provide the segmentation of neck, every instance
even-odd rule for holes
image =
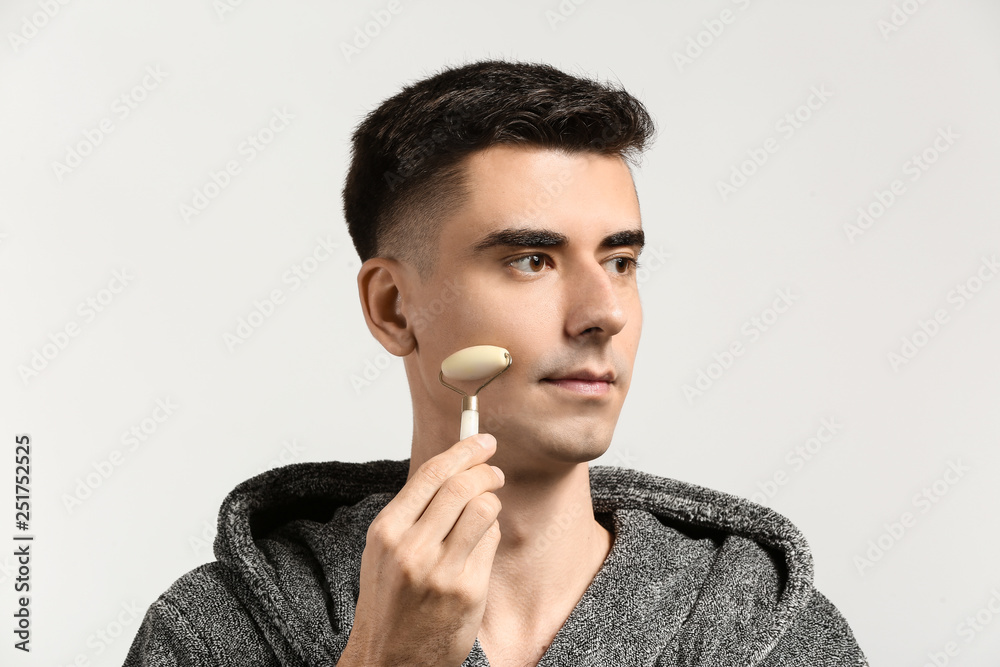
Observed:
[[[503,506],[499,519],[502,538],[494,559],[493,576],[512,585],[517,584],[517,594],[558,590],[582,577],[587,577],[587,585],[605,559],[610,547],[611,535],[594,518],[589,480],[589,470],[586,463],[573,464],[563,475],[521,478],[516,474],[506,476],[505,485],[496,492]]]
[[[547,479],[538,478],[521,481],[508,475],[505,486],[496,492],[503,505],[499,520],[502,537],[494,559],[486,608],[479,637],[492,646],[509,644],[511,637],[520,637],[539,646],[547,646],[568,618],[608,556],[613,539],[611,534],[594,519],[589,482],[589,470],[585,462],[573,466],[565,475]]]

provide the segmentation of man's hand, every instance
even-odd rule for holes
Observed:
[[[505,483],[501,470],[485,463],[495,452],[496,440],[491,434],[478,434],[465,439],[424,463],[370,524],[360,570],[360,593],[349,641],[338,665],[395,666],[459,666],[466,659],[475,641],[484,614],[493,559],[501,537],[497,518],[502,504],[493,492]]]

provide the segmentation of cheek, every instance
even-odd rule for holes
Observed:
[[[423,337],[432,340],[460,335],[461,329],[479,326],[481,322],[481,299],[477,292],[470,290],[459,276],[455,276],[441,284],[430,286],[418,293],[405,312],[419,341]]]
[[[633,341],[633,346],[637,347],[641,334],[643,323],[643,313],[641,307],[637,305],[634,315],[631,319],[630,324],[635,323],[631,331],[631,338]]]
[[[547,347],[551,349],[562,330],[558,298],[542,285],[510,284],[476,266],[452,278],[458,287],[454,298],[442,308],[442,304],[434,302],[438,292],[422,295],[421,308],[415,309],[421,326],[415,327],[418,343],[425,350],[435,349],[445,356],[463,347],[482,344],[498,345],[510,350],[516,361],[524,362],[541,355]]]
[[[483,299],[479,315],[484,333],[497,336],[500,341],[505,340],[511,345],[518,343],[523,344],[530,341],[536,341],[540,343],[552,335],[553,331],[558,331],[555,322],[558,311],[554,304],[547,304],[531,300],[528,295],[522,293],[518,294],[504,295],[500,293],[495,293]]]
[[[529,377],[540,358],[556,347],[555,337],[559,331],[554,322],[555,308],[542,308],[525,298],[525,294],[505,295],[494,289],[490,294],[479,295],[478,306],[470,313],[467,321],[461,323],[461,333],[456,333],[466,345],[489,344],[500,346],[508,350],[513,358],[513,364],[508,373],[511,379],[520,376]]]
[[[470,291],[443,308],[435,307],[433,302],[415,310],[413,324],[418,343],[425,351],[438,350],[446,356],[463,347],[484,344],[492,344],[509,348],[525,337],[537,335],[543,329],[537,320],[523,304],[517,305],[515,300],[502,298],[495,293]]]

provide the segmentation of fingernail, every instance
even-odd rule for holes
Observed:
[[[486,433],[482,433],[477,436],[477,439],[480,445],[485,449],[489,449],[497,443],[495,437],[490,434]]]
[[[503,483],[505,481],[505,477],[503,472],[499,467],[491,465],[491,466]]]

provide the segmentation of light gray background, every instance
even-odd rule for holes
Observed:
[[[0,547],[0,615],[5,618],[0,663],[15,665],[120,664],[139,624],[128,605],[142,612],[176,577],[210,558],[215,515],[222,498],[238,482],[281,461],[399,459],[408,456],[411,411],[401,361],[384,353],[365,328],[354,285],[358,263],[339,208],[349,135],[362,115],[400,86],[448,65],[489,57],[541,60],[574,72],[617,80],[648,104],[660,134],[636,176],[648,242],[641,282],[646,324],[632,389],[611,448],[597,463],[624,465],[759,499],[794,520],[813,545],[817,584],[845,614],[874,665],[921,665],[954,642],[948,665],[988,665],[1000,654],[997,550],[1000,282],[987,267],[998,258],[1000,6],[987,0],[803,2],[408,2],[389,15],[386,2],[69,2],[17,0],[0,8],[0,265],[2,452],[0,499],[13,496],[13,437],[32,436],[33,649],[29,657],[11,649],[13,547]],[[224,338],[275,288],[285,299],[246,342],[231,350]],[[905,189],[880,218],[851,240],[845,228],[897,178]],[[201,213],[185,221],[180,211],[232,159],[241,169]],[[725,201],[717,186],[771,138],[779,148]],[[251,162],[239,145],[268,125],[276,110],[295,116]],[[297,289],[282,276],[313,253],[320,238],[339,245]],[[795,302],[754,341],[743,325],[767,313],[779,289],[792,293]],[[71,172],[56,167],[104,122],[112,127]],[[357,54],[342,51],[372,19],[372,11],[393,17]],[[717,376],[703,396],[684,397],[700,369]],[[725,371],[710,364],[736,341],[746,349]],[[12,546],[13,503],[5,499],[0,541]],[[928,149],[934,162],[913,181],[907,162]],[[906,364],[892,364],[905,336],[922,345]],[[158,399],[177,405],[161,424],[152,420]],[[38,375],[23,374],[36,352],[50,357]],[[938,311],[947,319],[928,337],[919,328]],[[134,449],[121,439],[132,426],[148,431]],[[805,119],[790,137],[779,122],[795,112]],[[812,442],[825,419],[838,424],[834,437]],[[60,350],[51,341],[71,323],[80,327]],[[802,466],[787,457],[798,446],[814,450]],[[957,284],[979,291],[959,307]],[[88,314],[87,299],[104,299],[101,313]],[[133,276],[117,294],[114,274]],[[981,630],[962,624],[979,613]],[[909,512],[904,532],[890,529]]]

